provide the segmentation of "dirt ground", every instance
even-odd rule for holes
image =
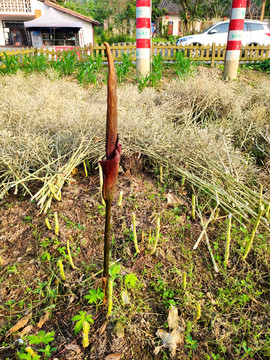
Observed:
[[[25,346],[16,340],[21,339],[27,344],[29,334],[37,334],[42,328],[46,333],[55,332],[52,347],[57,348],[45,359],[126,359],[171,359],[170,343],[161,340],[156,331],[170,334],[167,316],[172,305],[177,308],[181,327],[175,359],[266,359],[269,355],[269,252],[269,237],[261,238],[262,245],[256,252],[252,252],[247,263],[243,263],[239,257],[241,238],[236,223],[232,232],[239,238],[233,237],[233,248],[229,268],[223,268],[225,222],[222,213],[210,228],[208,233],[220,272],[214,271],[210,256],[204,240],[196,251],[192,249],[202,230],[199,219],[191,220],[191,206],[187,190],[181,184],[140,172],[134,174],[129,171],[121,172],[113,207],[111,260],[122,266],[114,282],[112,317],[107,318],[107,307],[100,302],[88,303],[84,297],[91,290],[100,287],[103,257],[104,208],[100,201],[99,178],[97,174],[85,176],[81,168],[73,180],[65,186],[61,202],[54,202],[47,215],[40,214],[37,205],[26,197],[10,194],[0,204],[0,237],[1,261],[0,274],[1,288],[0,299],[1,359],[15,359],[18,352]],[[74,336],[74,322],[70,319],[81,311],[85,311],[93,317],[89,336],[90,346],[82,348],[81,331]],[[136,254],[133,241],[132,212],[136,213],[136,225],[140,254]],[[160,216],[160,235],[155,253],[151,254],[155,242],[156,220]],[[75,269],[71,267],[67,254],[67,240],[69,240]],[[66,280],[61,279],[57,263],[60,258],[63,262]],[[54,215],[57,211],[59,222],[59,236],[54,235]],[[127,274],[134,274],[137,280],[133,287],[125,281]],[[122,206],[116,204],[121,190],[123,194]],[[19,329],[9,334],[8,329],[19,323]],[[47,216],[53,230],[47,228],[45,222]],[[42,326],[38,324],[43,315],[47,316]],[[36,351],[43,346],[31,345]],[[18,322],[26,317],[23,326]],[[182,284],[186,275],[186,287]],[[128,300],[123,303],[124,293]]]

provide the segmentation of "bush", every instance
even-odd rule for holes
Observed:
[[[100,44],[104,42],[108,42],[111,45],[117,43],[135,42],[136,40],[136,38],[128,36],[129,35],[121,35],[109,36],[108,32],[106,31],[102,31],[100,35],[101,36],[96,36],[95,41],[95,42]]]
[[[262,71],[269,73],[270,73],[270,58],[269,58],[265,60],[258,64],[257,63],[257,68]]]
[[[242,68],[247,69],[254,70],[258,70],[263,72],[270,73],[270,58],[267,59],[257,63],[250,63],[242,65]]]

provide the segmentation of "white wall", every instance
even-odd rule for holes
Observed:
[[[43,16],[44,12],[45,12],[50,8],[42,2],[37,0],[31,0],[31,4],[32,12],[35,13],[35,10],[41,10]]]
[[[80,44],[81,46],[88,45],[91,43],[94,44],[94,35],[93,26],[91,23],[84,21],[82,21],[82,23],[83,25],[81,30],[80,31],[82,34],[82,44],[81,42],[81,38],[80,40]]]
[[[167,15],[162,17],[162,25],[164,26],[168,25],[169,22],[173,22],[173,30],[172,35],[176,36],[179,35],[178,32],[178,26],[180,20],[179,16],[175,15]],[[167,18],[169,19],[166,19]]]
[[[170,19],[172,19],[168,21],[173,21],[173,34],[171,34],[176,36],[178,35],[179,23],[180,19],[178,15],[177,17],[176,15],[174,16],[170,16]]]
[[[176,36],[181,35],[183,35],[178,33],[179,27],[179,21],[181,20],[179,16],[177,15],[168,15],[162,17],[162,25],[168,25],[169,22],[173,22],[173,31],[172,35]],[[203,21],[199,20],[193,22],[194,29],[193,30],[200,33],[201,32],[202,22]],[[166,19],[167,18],[169,19]],[[182,30],[183,32],[183,29]]]
[[[4,32],[2,24],[2,22],[0,19],[0,46],[4,46],[5,44],[4,36]]]

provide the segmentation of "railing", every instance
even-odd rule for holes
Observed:
[[[0,0],[0,13],[7,14],[12,14],[17,13],[15,14],[27,13],[31,13],[31,0]]]
[[[226,45],[216,45],[216,44],[204,46],[195,45],[185,46],[178,46],[170,44],[161,44],[159,43],[152,46],[152,55],[156,55],[160,54],[165,61],[174,61],[175,57],[177,51],[182,51],[184,55],[194,61],[206,62],[212,66],[217,62],[224,62],[226,50]],[[261,61],[270,58],[270,45],[267,46],[248,45],[241,47],[239,62],[252,62]],[[53,49],[45,49],[24,48],[20,49],[10,50],[5,51],[7,56],[14,55],[22,58],[22,55],[35,56],[39,54],[44,54],[49,61],[56,61],[61,56],[61,52]],[[93,45],[75,48],[68,50],[66,48],[62,50],[76,53],[79,61],[86,61],[89,56],[96,56],[101,55],[103,60],[106,61],[105,45],[100,45],[92,46]],[[119,61],[123,54],[131,54],[130,57],[133,61],[136,60],[136,44],[114,44],[110,46],[114,60]],[[2,51],[0,53],[0,59],[4,56]]]

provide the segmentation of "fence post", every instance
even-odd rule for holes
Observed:
[[[90,56],[93,57],[94,55],[93,49],[93,45],[91,42],[89,46],[90,52]]]
[[[215,59],[216,44],[214,42],[212,45],[211,63],[211,67],[214,67]]]

